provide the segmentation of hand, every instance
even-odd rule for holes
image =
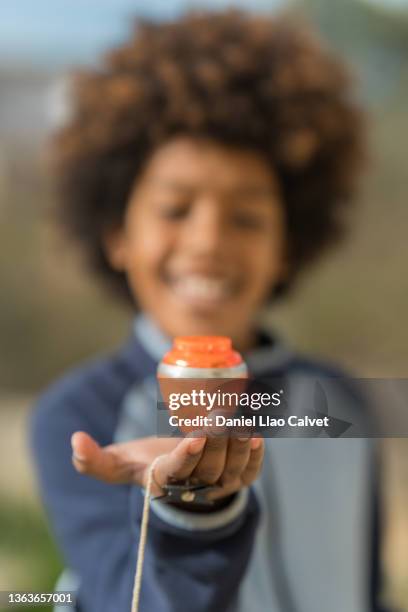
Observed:
[[[154,470],[153,496],[163,494],[161,487],[172,479],[183,480],[189,478],[201,483],[215,485],[214,490],[207,495],[209,499],[218,499],[231,495],[243,487],[251,484],[258,476],[263,461],[264,444],[262,438],[234,438],[208,436],[177,439],[151,437],[100,447],[93,438],[84,432],[77,432],[72,435],[73,463],[78,472],[94,477],[109,483],[129,483],[145,487],[147,483],[148,470],[151,463],[157,456],[162,455]]]

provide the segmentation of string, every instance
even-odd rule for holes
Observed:
[[[145,493],[141,524],[137,560],[134,582],[132,600],[131,612],[138,612],[139,608],[140,594],[142,581],[143,567],[148,529],[150,505],[151,493],[154,482],[154,470],[159,460],[163,458],[163,454],[154,459],[149,468]]]

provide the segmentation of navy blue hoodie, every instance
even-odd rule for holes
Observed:
[[[180,510],[157,500],[152,503],[140,605],[141,612],[264,612],[368,612],[379,611],[378,512],[378,482],[374,450],[370,441],[364,440],[267,439],[263,471],[255,486],[240,492],[225,509],[202,515]],[[85,430],[102,445],[155,434],[155,407],[154,380],[158,361],[168,347],[168,341],[148,318],[138,317],[129,341],[115,353],[80,366],[52,385],[38,400],[32,414],[31,441],[42,497],[67,568],[59,588],[75,587],[77,594],[76,610],[83,612],[128,612],[130,608],[144,494],[138,486],[107,484],[76,472],[72,465],[70,439],[75,430]],[[245,357],[251,372],[290,376],[328,371],[326,367],[293,354],[280,341],[264,338],[262,346]]]

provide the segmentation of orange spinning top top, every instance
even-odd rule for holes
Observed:
[[[201,368],[229,368],[237,365],[243,363],[241,355],[232,349],[232,342],[230,338],[223,336],[181,336],[174,339],[173,347],[163,358],[162,363],[186,367]]]

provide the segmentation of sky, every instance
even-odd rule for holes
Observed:
[[[130,16],[134,15],[145,16],[157,19],[165,19],[176,15],[187,7],[221,8],[230,5],[261,10],[269,10],[290,2],[290,0],[200,0],[108,0],[15,0],[11,2],[2,2],[0,9],[0,65],[15,64],[19,63],[60,67],[72,63],[87,63],[95,61],[101,51],[125,37],[130,27]],[[408,0],[363,0],[389,7],[408,7]]]
[[[17,0],[3,3],[0,8],[0,65],[11,61],[18,62],[45,63],[59,65],[72,62],[88,62],[96,58],[101,50],[125,37],[130,25],[130,15],[144,16],[156,19],[165,19],[176,15],[187,7],[207,7],[218,8],[233,4],[227,0],[206,0],[199,2],[183,0],[97,0]],[[234,0],[234,6],[250,7],[266,10],[282,4],[284,0]]]

